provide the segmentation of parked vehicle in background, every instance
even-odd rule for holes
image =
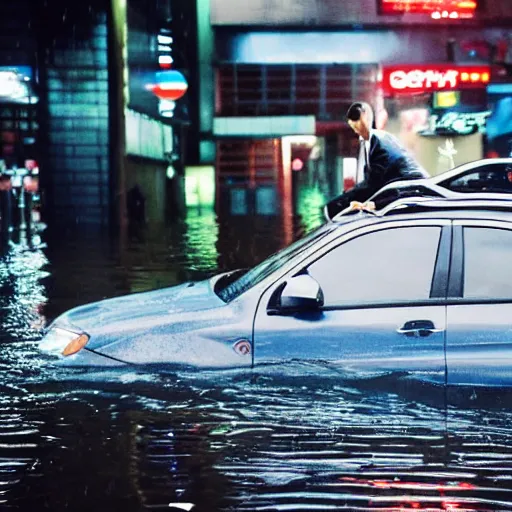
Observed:
[[[448,171],[427,179],[401,180],[392,182],[383,187],[367,200],[375,203],[376,208],[380,209],[400,198],[423,196],[428,197],[457,197],[457,194],[450,194],[450,192],[465,194],[483,192],[512,194],[512,158],[496,158],[475,161],[458,166]],[[326,219],[331,220],[335,215],[330,217],[325,207],[324,212]]]

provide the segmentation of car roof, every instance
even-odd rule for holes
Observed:
[[[365,221],[364,223],[376,223],[390,220],[421,219],[431,218],[436,219],[448,219],[452,220],[461,219],[499,220],[512,222],[512,199],[503,194],[481,193],[462,198],[441,198],[413,197],[399,199],[391,203],[381,210],[375,211],[364,210],[360,212],[337,217],[331,222],[342,225],[357,221]]]

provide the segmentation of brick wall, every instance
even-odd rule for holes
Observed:
[[[81,224],[107,224],[110,216],[110,172],[109,94],[107,2],[97,2],[81,15],[80,11],[73,13],[75,17],[68,20],[68,26],[58,26],[60,12],[57,5],[50,13],[50,23],[45,33],[45,60],[42,74],[43,88],[45,96],[42,111],[42,126],[45,132],[46,157],[41,171],[45,176],[47,210],[52,221]],[[75,30],[78,25],[82,32]]]

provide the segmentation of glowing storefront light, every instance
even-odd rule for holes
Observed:
[[[472,0],[468,0],[470,1],[462,1],[457,3],[458,8],[463,9],[476,9],[477,5],[476,1]]]
[[[169,165],[167,168],[166,173],[166,177],[169,179],[173,179],[176,175],[176,171],[174,167],[175,166]]]
[[[387,15],[414,14],[430,14],[433,19],[450,18],[454,19],[463,18],[472,18],[477,8],[477,2],[473,0],[459,1],[461,0],[380,0],[379,9],[380,14]]]
[[[159,65],[162,67],[170,67],[174,61],[171,55],[160,55],[158,59],[159,61]]]
[[[301,222],[304,227],[304,231],[307,233],[313,230],[324,222],[324,218],[320,213],[328,198],[322,193],[318,187],[314,186],[305,186],[298,189],[297,213],[301,218]]]
[[[468,135],[477,131],[485,134],[486,128],[486,124],[487,118],[492,115],[492,111],[483,111],[481,112],[464,113],[458,112],[447,112],[441,115],[432,115],[429,120],[431,130],[435,132],[452,133],[455,135]]]
[[[17,78],[16,73],[7,71],[3,71],[5,72],[0,72],[0,96],[10,97],[14,96],[18,96],[24,92],[21,84]]]
[[[304,167],[304,162],[299,158],[295,158],[292,162],[292,170],[295,171],[301,171]]]
[[[185,186],[186,206],[194,206],[213,207],[215,200],[215,171],[213,166],[187,166],[185,169]]]
[[[18,68],[8,69],[4,68],[0,70],[0,102],[30,103],[31,104],[37,103],[38,99],[36,95],[31,92],[30,77],[23,73],[18,71]]]
[[[166,70],[170,69],[174,63],[174,59],[172,55],[173,51],[172,46],[174,41],[168,29],[163,28],[157,36],[157,41],[158,59],[159,67]]]
[[[487,66],[456,66],[436,65],[422,65],[414,66],[410,65],[392,66],[384,66],[382,74],[382,86],[385,92],[389,93],[424,92],[471,88],[478,88],[485,87],[490,79],[490,68]]]
[[[158,62],[159,66],[163,71],[155,73],[154,80],[150,83],[145,85],[145,89],[151,91],[159,100],[158,106],[159,116],[166,118],[170,118],[174,117],[176,106],[176,101],[182,97],[186,92],[188,88],[188,84],[183,74],[176,70],[171,69],[174,62],[172,54],[172,45],[174,41],[168,29],[162,29],[157,36],[158,50]]]
[[[433,104],[434,108],[441,109],[451,108],[457,106],[460,102],[460,92],[456,91],[442,91],[434,93],[433,99]]]
[[[444,72],[429,70],[424,71],[420,70],[405,71],[401,70],[398,70],[390,73],[389,77],[391,88],[400,90],[407,89],[425,89],[432,88],[433,84],[437,84],[438,88],[455,87],[457,83],[459,72],[455,70],[448,70]]]
[[[161,45],[169,45],[173,43],[173,39],[172,36],[162,35],[164,34],[159,34],[157,37],[158,43]]]
[[[163,117],[169,117],[169,118],[174,116],[174,112],[176,105],[175,101],[169,100],[165,100],[161,99],[160,101],[159,99],[159,114]]]

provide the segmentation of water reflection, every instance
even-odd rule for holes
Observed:
[[[43,269],[48,261],[42,250],[34,250],[25,243],[4,245],[3,256],[0,260],[0,308],[2,312],[2,324],[1,335],[2,341],[12,340],[16,341],[20,340],[33,339],[38,333],[40,328],[45,321],[42,311],[47,300],[46,291],[41,281],[49,274]]]
[[[497,400],[478,391],[446,409],[444,390],[389,382],[343,383],[337,375],[302,366],[274,367],[264,372],[238,371],[168,374],[110,371],[57,370],[36,350],[40,324],[74,305],[121,294],[172,285],[227,269],[254,265],[284,245],[284,227],[292,224],[295,238],[320,223],[318,190],[303,191],[301,211],[287,224],[278,217],[233,218],[223,221],[210,212],[190,212],[186,220],[161,229],[147,230],[122,242],[97,233],[77,232],[56,237],[46,232],[39,234],[45,244],[11,244],[0,259],[0,320],[2,327],[0,354],[0,510],[109,511],[171,510],[169,504],[194,505],[193,511],[241,511],[338,510],[397,511],[512,510],[512,399],[502,395]]]
[[[291,386],[278,379],[254,379],[248,376],[210,376],[210,380],[132,374],[127,381],[113,374],[107,381],[75,380],[69,375],[56,384],[32,383],[15,405],[17,413],[1,411],[0,450],[5,471],[11,476],[4,484],[4,503],[32,510],[110,510],[114,509],[137,510],[168,508],[168,503],[195,503],[195,510],[435,510],[512,510],[508,441],[510,412],[486,410],[472,416],[463,411],[452,411],[458,428],[449,430],[443,411],[418,402],[410,402],[393,393],[344,388],[335,384],[303,381],[303,386]],[[493,428],[481,428],[492,418]]]

